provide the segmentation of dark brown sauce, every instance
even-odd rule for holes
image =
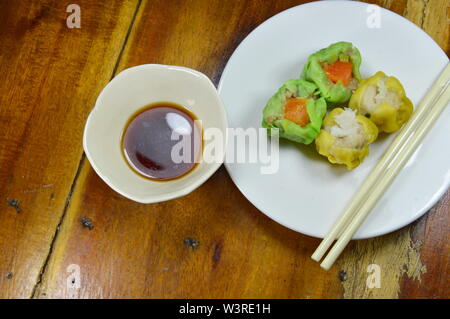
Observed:
[[[127,124],[122,137],[122,148],[125,159],[131,168],[140,175],[153,180],[163,181],[175,179],[183,176],[194,169],[200,157],[203,141],[201,127],[195,122],[196,116],[178,104],[166,102],[161,102],[148,105],[134,114]],[[184,148],[180,149],[182,138],[184,142]],[[174,146],[177,151],[173,152]]]

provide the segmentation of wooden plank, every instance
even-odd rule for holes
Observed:
[[[295,233],[275,223],[257,211],[238,191],[223,168],[202,186],[188,196],[167,202],[150,205],[141,205],[122,198],[106,186],[84,160],[67,213],[62,224],[44,275],[35,296],[40,298],[59,297],[150,298],[155,297],[202,298],[239,297],[280,298],[329,298],[396,297],[411,285],[434,285],[424,295],[439,293],[438,283],[432,283],[423,275],[421,284],[417,280],[424,270],[416,240],[424,240],[419,231],[411,240],[412,226],[379,238],[351,243],[338,263],[328,272],[323,271],[309,257],[320,241]],[[195,68],[207,74],[217,84],[223,67],[237,44],[260,23],[277,12],[299,3],[298,1],[278,1],[274,3],[255,1],[234,1],[224,6],[222,1],[173,1],[169,7],[162,1],[143,1],[118,69],[145,63],[177,64]],[[379,1],[376,3],[421,21],[426,21],[414,0],[402,1]],[[366,287],[367,266],[373,263],[379,264],[384,271],[382,288],[373,290]],[[67,288],[68,271],[73,264],[80,266],[80,289]],[[433,250],[434,242],[430,242],[430,257],[422,262],[442,263],[443,256]],[[81,218],[90,218],[93,228],[82,227]],[[448,225],[448,205],[438,212],[444,213]],[[438,236],[448,236],[448,230]]]
[[[450,1],[428,0],[424,9],[423,29],[441,46],[448,56],[450,55]]]
[[[62,226],[41,287],[37,296],[50,298],[75,296],[80,298],[161,297],[194,298],[206,297],[211,298],[232,297],[303,298],[325,296],[339,296],[341,288],[335,272],[325,273],[306,256],[318,242],[289,230],[271,221],[256,210],[236,189],[225,170],[221,169],[207,183],[186,197],[153,205],[142,205],[126,200],[112,192],[99,178],[86,161],[79,177],[68,214]],[[80,265],[80,289],[72,291],[66,287],[67,267],[72,264]],[[92,220],[93,230],[83,227],[80,221],[84,216]]]
[[[112,74],[137,4],[135,0],[116,2],[109,1],[97,2],[82,0],[77,1],[81,9],[81,28],[67,28],[66,19],[71,13],[65,12],[68,3],[54,0],[36,1],[10,1],[0,1],[0,37],[2,44],[0,48],[0,148],[0,276],[0,298],[23,298],[30,297],[49,253],[53,238],[64,211],[65,205],[82,156],[81,138],[85,120],[100,90],[109,80]]]
[[[450,298],[450,292],[448,288],[450,285],[450,244],[449,239],[450,233],[448,228],[450,211],[450,191],[447,192],[437,205],[414,226],[412,234],[414,241],[420,245],[420,253],[421,261],[426,267],[426,271],[421,277],[421,281],[409,280],[405,277],[401,283],[402,287],[400,297],[403,298],[442,298],[446,299]]]
[[[71,264],[79,264],[81,272],[81,288],[77,293],[77,297],[279,297],[303,298],[325,296],[340,296],[341,288],[336,271],[326,273],[306,257],[318,241],[288,230],[259,213],[240,193],[222,168],[203,186],[186,197],[153,205],[141,205],[122,198],[109,189],[96,175],[85,160],[74,194],[37,297],[69,297],[72,292],[66,288],[67,267]],[[226,6],[220,1],[173,1],[169,7],[162,1],[145,1],[137,17],[136,27],[131,34],[118,70],[134,65],[145,63],[176,64],[195,68],[207,74],[217,83],[223,67],[234,49],[245,36],[259,24],[274,14],[297,3],[293,1],[278,1],[269,6],[257,1],[235,1]],[[90,218],[95,226],[92,230],[82,227],[80,220],[83,216]],[[189,247],[190,238],[200,242],[197,248]]]

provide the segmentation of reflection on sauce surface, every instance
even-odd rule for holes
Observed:
[[[196,117],[191,113],[179,105],[166,102],[148,105],[136,113],[129,121],[125,129],[122,140],[122,150],[127,161],[133,170],[147,178],[155,180],[171,180],[182,176],[191,171],[196,165],[195,161],[199,159],[202,148],[202,132],[200,127],[195,123]],[[174,148],[178,151],[174,153],[184,157],[183,162],[176,158],[172,158],[172,150],[177,143],[179,145]],[[185,147],[180,151],[180,141],[183,139]]]

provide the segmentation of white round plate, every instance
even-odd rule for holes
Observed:
[[[349,1],[320,1],[291,8],[274,16],[259,26],[242,41],[229,60],[222,75],[219,86],[219,92],[225,104],[231,128],[257,128],[261,126],[262,110],[269,99],[285,80],[298,77],[309,55],[318,50],[338,41],[349,41],[359,48],[362,58],[361,72],[363,77],[371,76],[378,70],[397,77],[403,84],[415,107],[449,61],[445,53],[426,33],[409,21],[390,11],[380,8],[379,29],[375,26],[377,9],[364,3]],[[260,168],[263,164],[234,164],[232,160],[226,163],[227,169],[237,187],[258,209],[277,222],[293,230],[315,237],[324,237],[349,200],[380,158],[392,140],[394,134],[371,145],[370,154],[358,168],[348,172],[344,167],[329,164],[325,158],[318,155],[313,146],[307,146],[281,141],[279,168],[276,174],[261,175]],[[382,198],[354,237],[358,239],[377,236],[393,231],[414,221],[430,209],[450,186],[450,108],[447,107],[422,144]],[[250,151],[243,148],[240,152]]]

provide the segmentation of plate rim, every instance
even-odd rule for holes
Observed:
[[[316,6],[327,6],[333,3],[338,3],[351,6],[367,6],[371,4],[356,1],[340,0],[334,1],[316,1],[294,6],[279,12],[270,17],[261,23],[245,36],[245,37],[234,50],[226,64],[221,75],[217,89],[219,94],[222,94],[224,79],[229,71],[230,62],[232,62],[240,48],[249,40],[256,31],[265,25],[270,23],[274,20],[293,11],[297,10],[301,7]],[[351,238],[357,240],[378,237],[398,230],[410,224],[423,216],[439,201],[450,186],[450,178],[447,178],[441,186],[421,209],[413,217],[395,225],[387,227],[380,231],[374,231]],[[263,214],[279,224],[296,232],[315,238],[323,238],[303,229],[301,230],[283,222],[253,202],[246,194],[239,184],[235,180],[236,177],[232,171],[230,164],[225,161],[224,165],[232,181],[246,199]],[[442,54],[447,57],[446,53],[443,50],[430,35],[421,28],[409,20],[399,14],[385,8],[378,6],[383,12],[397,17],[413,26],[418,31],[422,33],[435,44]],[[224,102],[226,111],[229,112]]]

